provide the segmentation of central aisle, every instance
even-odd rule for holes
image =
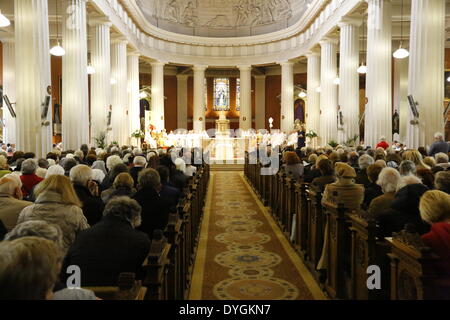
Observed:
[[[325,299],[324,295],[297,255],[245,180],[241,172],[224,172],[220,171],[212,173],[194,271],[189,299],[194,300],[234,299],[239,300],[267,300],[284,299],[291,300],[314,299]]]

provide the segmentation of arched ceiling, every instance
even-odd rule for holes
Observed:
[[[155,0],[151,1],[145,0],[134,0],[136,5],[149,23],[164,30],[186,35],[212,37],[241,37],[259,35],[281,30],[294,24],[300,20],[310,4],[314,0]]]

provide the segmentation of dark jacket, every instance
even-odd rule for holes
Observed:
[[[430,147],[429,152],[429,156],[434,157],[435,155],[436,154],[441,152],[447,154],[449,151],[450,150],[449,145],[447,142],[441,141],[435,141]]]
[[[189,179],[189,177],[187,176],[182,172],[178,170],[173,170],[173,171],[170,178],[170,182],[172,186],[180,190],[180,191],[184,191],[183,190],[187,184]]]
[[[183,195],[183,193],[179,190],[168,183],[164,184],[163,183],[160,193],[161,198],[170,203],[170,211],[172,212],[176,212],[176,207],[180,199]]]
[[[132,177],[133,178],[135,187],[137,186],[138,182],[138,176],[140,172],[141,171],[145,168],[143,167],[132,167],[130,170],[130,174]]]
[[[97,223],[101,220],[104,208],[104,204],[100,197],[94,197],[91,193],[88,188],[80,185],[74,184],[74,189],[83,205],[82,209],[84,215],[88,221],[89,225],[92,226]]]
[[[146,187],[139,190],[133,197],[142,207],[141,218],[142,216],[142,224],[137,229],[146,233],[149,237],[151,239],[153,235],[153,231],[157,229],[164,230],[168,222],[169,214],[170,204],[157,193],[154,188],[150,187]]]
[[[141,278],[141,267],[147,256],[150,248],[150,241],[148,237],[145,233],[135,230],[128,221],[119,218],[115,216],[105,216],[100,222],[91,228],[81,232],[67,254],[65,261],[65,267],[61,270],[66,270],[68,265],[76,265],[80,267],[81,271],[81,286],[116,286],[119,274],[122,272],[134,272]]]
[[[336,179],[334,175],[330,175],[328,176],[321,176],[314,179],[311,184],[311,188],[319,192],[323,192],[325,189],[326,185],[331,183],[335,182]]]
[[[321,176],[321,173],[319,169],[312,169],[312,167],[308,166],[306,166],[305,169],[304,177],[304,181],[310,183],[316,178]]]
[[[367,188],[371,183],[367,175],[366,169],[361,169],[357,171],[357,176],[355,180],[356,183],[364,185],[364,188]]]
[[[393,232],[398,232],[404,229],[405,224],[409,223],[415,226],[416,230],[419,234],[423,234],[429,231],[430,226],[423,222],[420,216],[419,206],[420,198],[428,189],[424,184],[412,184],[404,187],[397,192],[391,205],[391,208],[382,213],[378,218],[379,232],[380,236],[385,237],[391,237]]]
[[[378,185],[375,183],[371,183],[370,185],[365,188],[364,195],[363,207],[366,209],[368,208],[373,199],[374,199],[382,195],[383,195],[382,188]]]

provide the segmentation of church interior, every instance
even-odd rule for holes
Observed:
[[[450,0],[0,0],[0,300],[450,300]]]

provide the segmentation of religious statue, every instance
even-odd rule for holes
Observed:
[[[393,115],[392,124],[393,135],[394,134],[396,133],[399,134],[399,115],[396,109]]]

